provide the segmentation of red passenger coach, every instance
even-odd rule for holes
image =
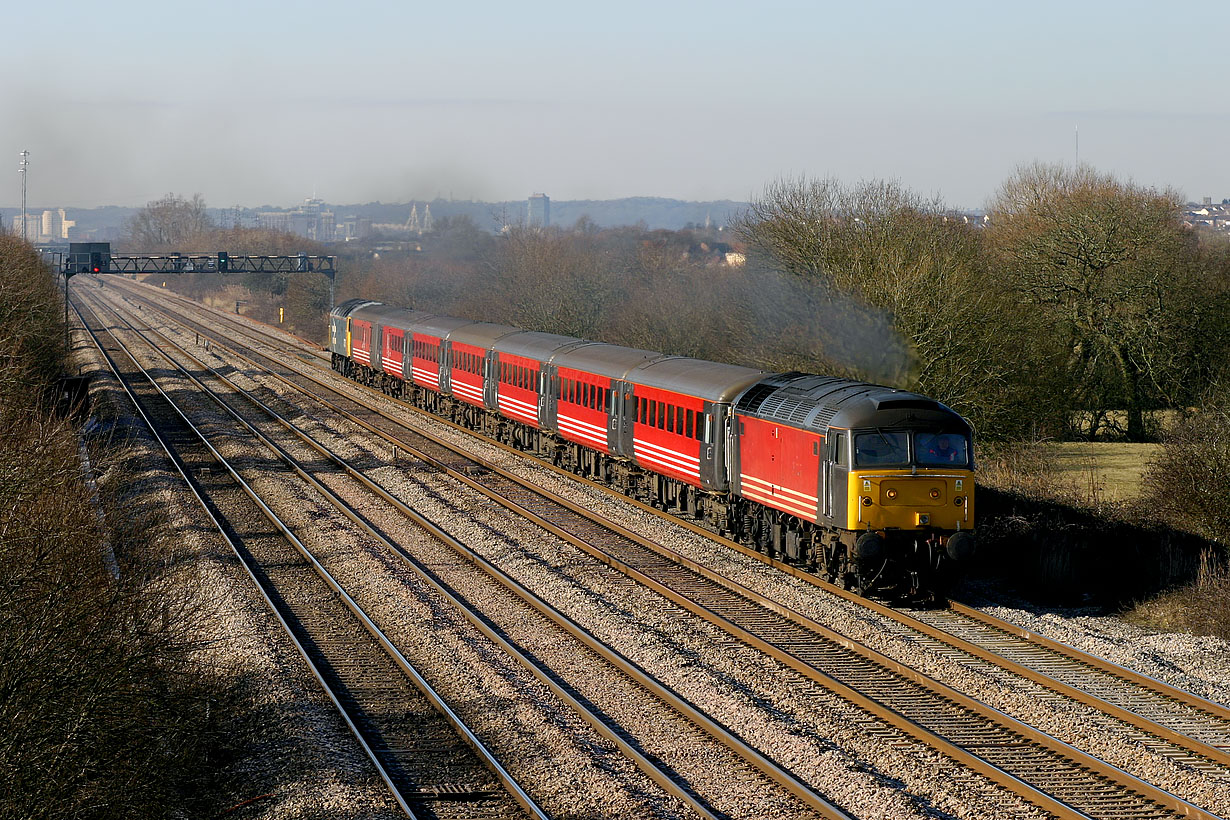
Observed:
[[[601,343],[578,343],[553,355],[551,362],[556,393],[554,424],[559,436],[573,446],[595,451],[606,456],[630,456],[633,446],[633,427],[630,410],[633,399],[633,387],[623,380],[629,372],[649,361],[662,358],[661,353]]]
[[[764,371],[682,357],[665,357],[640,365],[629,372],[625,379],[633,385],[634,399],[630,410],[632,417],[632,449],[625,452],[642,468],[699,488],[724,493],[729,483],[726,467],[726,453],[730,407],[735,398],[767,375]]]
[[[638,385],[634,401],[633,418],[633,437],[636,462],[643,467],[677,479],[696,487],[702,486],[700,466],[705,433],[704,401],[696,397]]]
[[[397,328],[384,326],[381,333],[381,351],[380,362],[381,368],[385,373],[400,379],[405,379],[404,364],[404,330]]]
[[[500,354],[497,365],[497,400],[499,413],[507,417],[537,427],[539,420],[538,406],[541,363],[530,358],[508,354]]]
[[[473,323],[467,320],[444,316],[424,316],[413,323],[411,348],[412,360],[412,379],[414,383],[435,393],[449,393],[449,384],[446,353],[448,348],[446,340],[449,334],[458,328]]]
[[[451,347],[450,387],[454,396],[461,400],[474,405],[483,406],[484,372],[486,350],[473,345],[453,343]]]
[[[434,391],[440,391],[440,376],[441,342],[440,338],[424,334],[414,333],[411,348],[411,378],[414,383]]]

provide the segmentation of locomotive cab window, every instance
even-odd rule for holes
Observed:
[[[917,463],[921,466],[955,465],[964,466],[969,463],[969,442],[964,434],[919,432],[915,434],[915,451]]]
[[[910,462],[908,445],[909,435],[905,431],[875,430],[875,431],[854,434],[855,457],[855,466],[906,466]]]

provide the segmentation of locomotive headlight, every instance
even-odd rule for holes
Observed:
[[[929,494],[932,499],[940,499],[940,490],[937,488],[932,488]]]
[[[863,506],[871,506],[873,502],[872,501],[871,497],[866,496],[862,498],[862,502]]]
[[[889,488],[886,492],[887,498],[891,499],[895,499],[898,494],[896,489]]]
[[[964,502],[964,498],[960,496],[956,496],[954,499],[954,505],[960,507]]]

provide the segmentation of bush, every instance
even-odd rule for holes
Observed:
[[[166,572],[161,560],[158,523],[122,505],[110,508],[105,524],[83,479],[78,438],[71,424],[50,414],[63,359],[62,310],[52,278],[26,244],[0,236],[0,338],[8,355],[0,360],[0,725],[0,818],[159,817],[191,811],[205,757],[215,748],[216,732],[210,728],[210,698],[218,696],[208,674],[195,667],[190,627],[194,608],[192,590]]]
[[[1230,509],[1225,490],[1226,477],[1230,474],[1230,407],[1221,404],[1203,410],[1179,424],[1165,437],[1162,451],[1145,476],[1146,502],[1162,519],[1175,526],[1197,534],[1219,545],[1223,554],[1230,543]]]

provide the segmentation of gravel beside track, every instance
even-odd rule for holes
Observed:
[[[186,577],[195,594],[192,628],[198,647],[198,662],[232,684],[237,701],[224,704],[223,729],[228,736],[228,756],[213,775],[219,814],[241,805],[235,816],[273,820],[296,818],[395,818],[403,816],[314,678],[236,559],[130,406],[128,398],[83,330],[73,331],[73,354],[79,375],[91,377],[91,417],[102,422],[115,445],[124,448],[125,493],[138,505],[164,511],[167,530],[175,533],[175,553],[168,560],[173,573]]]

